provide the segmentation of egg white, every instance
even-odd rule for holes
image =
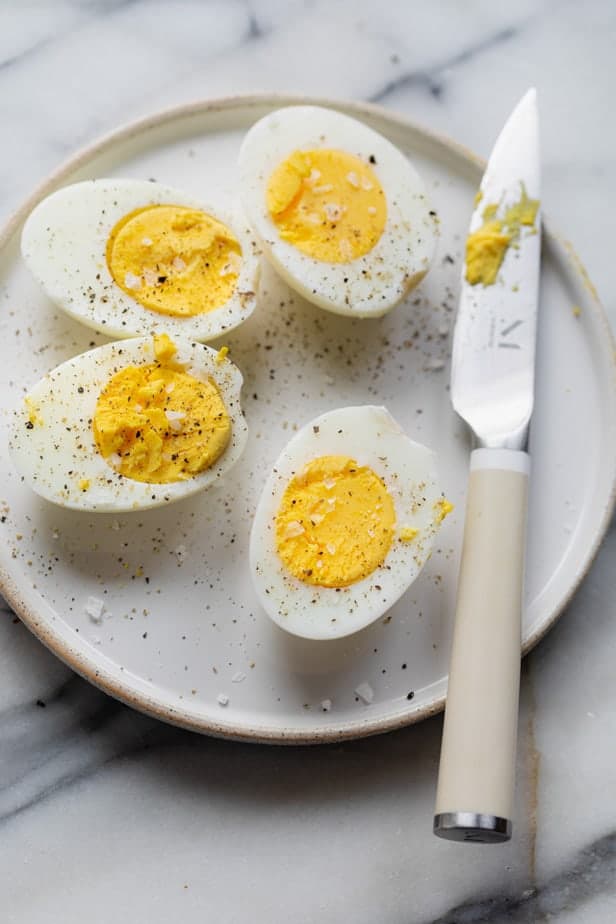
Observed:
[[[384,407],[362,406],[342,408],[325,413],[302,428],[287,445],[275,463],[263,489],[256,511],[250,539],[250,566],[254,584],[262,606],[273,621],[292,634],[313,639],[328,639],[348,635],[372,623],[389,609],[417,577],[429,556],[437,529],[435,506],[441,497],[438,489],[435,454],[428,448],[411,440]],[[324,455],[346,455],[371,468],[382,478],[393,500],[396,514],[396,533],[384,564],[364,579],[340,590],[303,583],[286,570],[276,550],[275,520],[287,483],[312,459]],[[397,537],[401,526],[420,530],[413,542],[403,543]]]
[[[239,154],[240,194],[243,208],[263,247],[265,254],[288,284],[310,301],[334,313],[359,317],[379,317],[396,305],[426,274],[434,254],[436,239],[436,223],[420,177],[405,155],[386,139],[362,123],[342,113],[315,106],[294,106],[272,112],[252,126],[245,137]],[[348,263],[331,263],[314,259],[282,239],[267,209],[266,194],[269,179],[276,167],[295,150],[334,148],[354,154],[366,162],[372,157],[376,162],[371,166],[384,191],[387,204],[387,220],[382,236],[370,252]]]
[[[181,191],[158,183],[131,179],[98,179],[80,182],[61,188],[40,202],[27,219],[22,232],[21,249],[25,262],[50,299],[70,316],[95,330],[115,338],[132,337],[163,330],[173,337],[182,336],[204,342],[231,330],[247,319],[255,308],[259,264],[254,237],[238,212],[226,215]],[[111,231],[120,219],[135,209],[158,204],[171,204],[203,210],[228,226],[234,233],[242,249],[242,261],[235,291],[226,303],[213,311],[191,317],[171,317],[146,308],[120,288],[112,277],[106,262],[106,246]]]
[[[229,360],[216,364],[217,351],[202,344],[175,339],[177,350],[173,360],[187,364],[186,372],[201,380],[213,380],[217,385],[231,420],[232,428],[231,440],[225,451],[213,466],[186,481],[158,484],[139,482],[121,475],[112,468],[98,451],[92,431],[92,422],[98,397],[112,375],[128,365],[138,366],[155,362],[152,337],[145,337],[109,343],[77,356],[57,366],[26,393],[42,422],[29,426],[29,409],[25,401],[15,411],[9,442],[9,450],[15,468],[35,492],[50,501],[63,507],[94,512],[119,512],[151,508],[187,497],[219,481],[239,458],[246,444],[248,430],[240,404],[240,393],[243,380],[239,369]],[[78,485],[83,478],[91,482],[85,491]]]

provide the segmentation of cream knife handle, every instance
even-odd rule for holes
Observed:
[[[433,832],[444,838],[489,843],[507,840],[511,837],[521,649],[521,622],[529,456],[522,451],[482,449],[472,452],[462,553],[444,725]]]

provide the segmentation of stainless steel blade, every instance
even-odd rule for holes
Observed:
[[[481,447],[524,449],[533,405],[536,322],[540,260],[540,215],[538,211],[534,228],[523,228],[518,241],[507,250],[495,283],[490,285],[470,284],[466,279],[466,262],[464,267],[461,294],[453,341],[451,384],[452,403],[456,411],[472,428]],[[497,140],[480,186],[480,197],[471,220],[469,234],[482,226],[486,205],[498,205],[497,218],[518,201],[524,188],[531,199],[540,199],[538,118],[536,93],[533,88],[524,96],[511,115]]]

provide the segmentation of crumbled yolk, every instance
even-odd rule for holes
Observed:
[[[43,421],[36,404],[32,398],[26,397],[24,400],[26,408],[28,412],[28,421],[31,426],[38,426],[42,425]]]
[[[408,543],[412,542],[415,539],[419,532],[419,530],[415,528],[407,527],[402,527],[399,532],[399,538],[401,542]]]
[[[288,483],[275,519],[276,548],[285,567],[298,579],[309,584],[327,587],[345,587],[367,577],[384,562],[390,548],[395,530],[395,513],[393,501],[382,480],[370,467],[358,465],[356,461],[346,456],[322,456],[312,460]]]
[[[159,334],[154,334],[153,339],[153,344],[154,354],[156,361],[162,364],[169,364],[177,352],[177,347],[166,332]]]
[[[215,359],[215,363],[220,366],[226,359],[228,355],[229,351],[229,347],[225,345],[220,348],[217,353]]]
[[[370,252],[380,239],[386,224],[387,208],[385,194],[372,168],[356,155],[333,149],[315,149],[294,152],[277,167],[269,178],[266,197],[268,211],[278,230],[281,238],[315,260],[346,264]]]
[[[145,307],[161,314],[176,317],[189,317],[213,311],[226,303],[235,291],[241,262],[241,247],[230,229],[213,217],[199,210],[173,205],[154,205],[134,210],[122,218],[111,231],[106,248],[107,265],[114,280],[126,293]]]
[[[521,199],[509,208],[502,219],[497,219],[498,204],[488,204],[483,211],[483,225],[468,237],[466,244],[466,280],[472,285],[480,283],[486,286],[494,284],[508,248],[518,239],[524,226],[532,227],[531,233],[536,233],[534,226],[540,201],[529,198],[522,183]]]
[[[440,524],[454,509],[454,505],[444,498],[435,503],[435,514],[436,512],[435,520],[436,524]]]
[[[116,471],[133,480],[151,483],[167,483],[186,480],[211,467],[227,448],[231,434],[231,421],[217,387],[212,381],[204,382],[185,372],[181,366],[172,360],[177,348],[165,334],[154,337],[155,363],[123,368],[110,379],[98,399],[93,420],[94,439],[101,454]]]
[[[90,480],[84,478],[79,481],[79,488],[82,492],[86,492],[90,487]]]

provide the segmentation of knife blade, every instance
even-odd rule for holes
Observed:
[[[451,395],[454,408],[470,427],[477,446],[471,453],[465,521],[433,832],[451,840],[496,843],[511,838],[519,686],[523,574],[529,457],[525,449],[533,406],[536,326],[540,270],[539,141],[536,90],[530,89],[516,106],[497,140],[483,177],[470,223],[452,351]]]

